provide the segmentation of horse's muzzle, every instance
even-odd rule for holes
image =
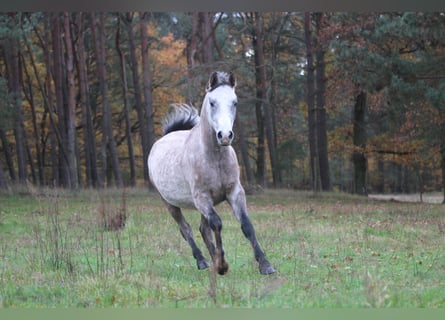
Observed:
[[[217,135],[217,141],[220,146],[227,146],[231,145],[232,141],[233,141],[234,135],[233,131],[229,130],[231,131],[224,133],[222,131],[218,131]]]

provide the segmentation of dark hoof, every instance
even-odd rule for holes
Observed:
[[[264,265],[259,267],[260,271],[261,274],[266,275],[271,274],[276,272],[276,270],[268,263],[264,264]]]
[[[201,260],[203,261],[198,261],[197,264],[199,270],[203,270],[208,268],[210,267],[210,263],[206,260]]]
[[[225,275],[228,271],[229,267],[227,263],[225,261],[222,265],[217,267],[217,273],[220,275]]]

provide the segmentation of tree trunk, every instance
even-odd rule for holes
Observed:
[[[23,128],[23,132],[25,147],[26,156],[28,160],[29,167],[31,174],[32,182],[34,185],[37,181],[34,163],[32,154],[31,153],[31,149],[29,146],[27,135],[26,131]]]
[[[76,145],[76,136],[75,119],[76,115],[75,111],[76,105],[76,91],[74,69],[74,54],[71,36],[71,23],[69,14],[65,11],[64,16],[64,36],[66,52],[66,69],[68,89],[66,117],[67,121],[67,158],[70,179],[70,183],[69,187],[72,189],[77,189],[78,187],[77,164]]]
[[[324,45],[317,40],[316,59],[316,66],[317,102],[316,114],[317,128],[317,139],[318,157],[320,173],[321,190],[325,191],[329,191],[332,189],[330,179],[330,175],[328,153],[328,147],[326,123],[326,114],[325,99],[326,87],[325,64],[325,52],[323,46]],[[320,37],[322,13],[315,13],[317,37]]]
[[[214,24],[214,19],[212,14],[209,14],[209,18],[211,27],[211,32],[212,44],[214,48],[215,48],[218,55],[218,60],[223,60],[225,59],[225,55],[220,45],[217,40],[216,33],[216,29],[222,18],[224,14],[225,13],[220,13],[220,14],[217,21]]]
[[[202,46],[202,59],[204,63],[207,74],[211,73],[213,68],[213,64],[215,60],[214,58],[212,41],[213,23],[213,15],[208,12],[200,12],[201,20],[201,24]]]
[[[210,12],[194,12],[192,15],[192,28],[190,37],[187,46],[187,61],[190,73],[189,76],[192,77],[191,70],[200,64],[202,65],[207,75],[212,73],[215,60],[214,48],[221,59],[225,57],[216,39],[215,33],[216,25],[214,22],[214,14]],[[206,76],[205,80],[207,80]]]
[[[97,169],[97,163],[96,140],[93,125],[93,117],[91,109],[91,104],[89,94],[89,89],[87,69],[85,61],[84,34],[85,34],[84,13],[79,13],[77,17],[77,23],[79,32],[76,50],[75,49],[77,63],[76,64],[78,72],[78,82],[82,115],[82,122],[85,158],[86,178],[86,183],[88,187],[98,187],[103,185],[103,181],[100,181]]]
[[[12,103],[14,110],[14,119],[13,130],[15,138],[16,152],[18,168],[18,181],[22,184],[26,183],[27,177],[26,159],[25,138],[23,128],[23,120],[21,94],[20,78],[20,63],[19,59],[20,51],[18,38],[13,35],[9,35],[3,40],[4,46],[4,51],[9,93],[12,98]],[[14,16],[10,19],[17,19],[13,13]]]
[[[105,24],[104,13],[99,13],[99,21],[98,28],[96,31],[95,15],[91,12],[93,38],[95,43],[96,61],[98,72],[103,109],[103,117],[102,121],[103,135],[103,148],[108,148],[111,167],[114,174],[115,184],[119,187],[123,186],[116,145],[113,133],[110,106],[109,106],[106,68],[105,40]],[[102,164],[104,169],[106,168],[108,159]]]
[[[51,160],[52,182],[51,180],[52,186],[60,186],[60,174],[58,164],[58,138],[56,122],[53,116],[55,114],[55,110],[53,104],[54,93],[53,89],[52,72],[52,66],[51,62],[52,60],[49,48],[51,47],[50,37],[52,22],[52,15],[48,14],[45,20],[44,45],[44,51],[46,70],[45,84],[47,95],[47,108],[50,121],[50,127],[49,131],[50,139],[50,156]]]
[[[153,118],[152,96],[151,77],[151,72],[149,62],[149,46],[147,34],[147,14],[140,13],[140,25],[141,47],[142,65],[143,79],[143,83],[145,106],[145,120],[147,127],[147,133],[148,141],[147,153],[143,156],[144,162],[144,167],[147,167],[146,161],[151,148],[155,141],[154,125]]]
[[[257,137],[256,160],[256,179],[258,184],[264,187],[267,185],[266,176],[265,152],[265,136],[264,131],[263,112],[261,108],[261,102],[257,101],[255,105],[257,125]]]
[[[385,163],[382,157],[380,156],[378,156],[377,165],[378,170],[377,168],[378,179],[376,184],[375,189],[377,193],[384,193],[385,189]]]
[[[282,164],[281,154],[278,150],[278,134],[276,116],[276,107],[279,103],[277,100],[277,88],[281,85],[276,81],[279,81],[278,72],[275,71],[279,69],[279,66],[277,62],[278,58],[278,54],[284,27],[288,21],[288,15],[285,16],[278,25],[274,32],[276,35],[272,46],[271,63],[272,74],[270,83],[270,87],[269,104],[271,107],[271,118],[272,126],[274,134],[274,144],[276,151],[276,172],[278,184],[282,185],[283,181],[282,176]],[[277,19],[275,13],[274,15],[274,19]]]
[[[445,145],[442,145],[441,148],[440,153],[441,159],[440,164],[441,162],[442,174],[442,187],[443,197],[442,204],[445,204]]]
[[[33,84],[24,59],[24,57],[22,54],[22,58],[23,72],[26,79],[22,79],[22,84],[23,88],[27,87],[27,91],[23,90],[24,95],[28,101],[31,111],[31,118],[32,122],[33,134],[34,145],[38,169],[38,177],[39,185],[44,185],[44,167],[42,150],[41,145],[41,135],[38,128],[37,119],[34,96]],[[40,88],[42,96],[45,97],[45,93],[41,82],[33,56],[31,49],[27,41],[25,41],[31,64],[33,68],[35,76]]]
[[[14,182],[17,180],[16,172],[14,168],[14,164],[12,156],[12,153],[9,146],[9,143],[3,130],[1,128],[0,130],[0,139],[2,143],[4,155],[5,155],[6,162],[11,180]]]
[[[133,21],[133,13],[127,13],[125,21],[127,25],[127,29],[129,45],[130,55],[130,59],[132,71],[132,77],[134,90],[135,102],[135,107],[137,112],[139,124],[139,130],[142,147],[142,159],[146,159],[148,155],[149,151],[149,140],[148,142],[149,135],[148,133],[144,109],[142,103],[142,98],[139,79],[138,71],[138,67],[139,63],[136,54],[136,49],[135,45],[132,21]],[[149,183],[148,174],[148,167],[144,160],[142,164],[144,172],[144,180],[147,184]]]
[[[62,30],[60,20],[60,16],[57,14],[53,14],[52,19],[52,34],[53,56],[53,69],[55,89],[56,101],[57,117],[58,119],[57,126],[59,149],[59,161],[60,185],[64,187],[70,187],[71,183],[70,176],[67,145],[68,147],[67,128],[67,119],[64,96],[63,58],[62,39]]]
[[[366,144],[366,125],[365,121],[366,113],[366,94],[364,91],[360,91],[356,98],[353,113],[353,140],[354,150],[352,158],[354,166],[353,187],[353,193],[361,195],[367,195],[366,179],[367,165],[367,160],[364,151]]]
[[[121,72],[122,85],[124,105],[125,124],[125,128],[127,141],[128,152],[129,156],[130,174],[130,185],[133,186],[136,184],[136,168],[134,156],[132,137],[131,131],[130,114],[129,116],[128,89],[127,78],[125,56],[120,47],[120,43],[121,21],[120,16],[118,22],[118,27],[116,33],[116,49],[118,53],[119,57]]]
[[[443,197],[442,204],[445,204],[445,135],[442,134],[441,141],[440,149],[441,165],[442,187]]]
[[[320,191],[319,170],[319,165],[317,147],[316,122],[315,101],[314,68],[311,28],[311,12],[305,12],[304,27],[306,50],[306,58],[307,62],[306,69],[306,102],[308,110],[308,133],[309,151],[310,177],[311,189],[314,191]]]
[[[256,91],[255,109],[256,113],[257,131],[257,136],[256,165],[257,169],[256,174],[257,183],[262,186],[265,187],[267,183],[266,178],[265,148],[265,138],[264,121],[263,98],[263,94],[260,71],[259,67],[260,63],[258,55],[258,41],[257,31],[254,25],[255,22],[253,14],[252,16],[252,23],[253,27],[252,32],[252,45],[254,49],[255,69]]]
[[[197,56],[198,46],[198,38],[199,16],[200,16],[199,12],[193,12],[192,15],[192,28],[190,40],[188,43],[187,50],[187,62],[189,69],[189,70],[194,68],[199,62],[199,60]]]
[[[0,189],[8,189],[8,185],[7,178],[2,165],[0,161]]]
[[[256,82],[257,86],[257,98],[261,104],[261,107],[263,111],[263,121],[264,123],[266,136],[272,173],[273,184],[276,188],[279,184],[279,169],[277,163],[277,156],[273,128],[271,107],[267,95],[266,73],[264,53],[263,42],[263,23],[259,13],[255,11],[255,36],[256,42],[254,47],[255,55],[255,64],[257,80]]]
[[[251,186],[254,184],[255,180],[254,174],[253,174],[249,159],[248,148],[247,144],[246,143],[244,135],[243,126],[241,123],[241,119],[238,115],[235,121],[235,126],[238,137],[239,145],[239,147],[241,155],[242,162],[244,165],[245,172],[248,185]]]
[[[199,60],[197,52],[198,50],[198,37],[199,15],[198,11],[191,13],[192,24],[191,28],[191,34],[187,41],[187,45],[186,49],[187,55],[187,79],[188,77],[187,86],[187,90],[186,103],[191,104],[193,103],[194,95],[192,88],[193,86],[191,85],[192,81],[195,76],[194,68],[199,64]]]

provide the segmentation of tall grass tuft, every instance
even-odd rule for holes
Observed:
[[[122,275],[126,266],[124,254],[125,249],[123,244],[122,233],[127,221],[128,215],[127,203],[126,198],[127,196],[125,188],[121,192],[120,202],[116,202],[114,198],[114,193],[110,194],[106,191],[97,192],[98,202],[97,208],[93,211],[95,224],[91,227],[86,226],[84,231],[87,235],[87,239],[93,239],[92,247],[93,255],[90,250],[86,250],[84,245],[84,258],[87,263],[89,271],[94,275],[103,280],[108,279],[111,274],[116,275]],[[130,258],[130,269],[133,263],[131,236],[129,233],[128,238],[128,255],[125,251],[125,256]],[[95,259],[90,258],[95,255]]]
[[[36,244],[37,250],[40,254],[40,258],[42,269],[48,266],[54,271],[63,270],[70,274],[74,272],[75,265],[72,258],[71,243],[72,239],[67,225],[62,222],[60,208],[60,198],[57,190],[53,194],[48,188],[43,195],[36,192],[30,187],[31,194],[39,201],[39,211],[33,213],[34,221],[32,230]],[[43,221],[40,216],[44,217]]]
[[[126,192],[124,188],[122,191],[120,206],[117,206],[111,203],[110,199],[106,199],[106,197],[102,194],[99,196],[100,202],[98,209],[99,220],[102,227],[109,231],[114,231],[119,230],[124,228],[127,218]]]

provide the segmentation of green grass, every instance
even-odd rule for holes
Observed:
[[[445,210],[442,205],[386,202],[334,193],[321,194],[287,191],[268,191],[248,196],[248,208],[260,242],[277,273],[270,276],[260,275],[249,244],[227,205],[217,207],[223,221],[223,240],[230,272],[222,277],[208,270],[198,271],[188,245],[182,238],[174,221],[168,214],[158,196],[143,189],[128,189],[123,196],[121,190],[92,191],[34,190],[28,193],[0,195],[0,307],[159,307],[176,308],[205,307],[274,307],[309,308],[342,307],[445,307]],[[127,214],[126,227],[119,231],[106,231],[100,219],[101,213],[113,214],[123,207]],[[198,244],[208,257],[198,229],[200,216],[190,209],[185,214],[194,231]]]

